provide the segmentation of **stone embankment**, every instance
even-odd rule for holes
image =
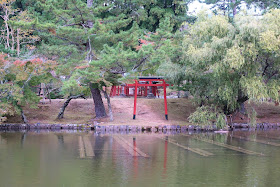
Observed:
[[[125,132],[123,131],[132,132],[153,132],[174,131],[178,131],[182,132],[187,131],[206,132],[211,131],[215,131],[219,130],[215,125],[209,126],[199,127],[201,126],[187,125],[183,126],[177,125],[169,125],[147,126],[125,125],[108,125],[78,124],[36,124],[0,124],[0,130],[57,130],[94,130],[98,132]],[[249,124],[245,124],[233,123],[228,128],[223,130],[246,129],[275,129],[280,128],[280,123],[275,124],[271,123],[265,123],[257,124],[254,126],[250,126]]]
[[[252,125],[244,123],[233,123],[228,127],[231,129],[265,129],[263,130],[270,129],[275,129],[280,128],[280,123],[257,123],[256,125]]]

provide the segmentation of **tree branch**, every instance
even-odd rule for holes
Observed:
[[[268,58],[267,56],[265,63],[266,65],[263,71],[262,75],[263,77],[266,73],[267,68],[271,65],[268,63],[269,56]]]
[[[64,115],[64,112],[66,108],[72,99],[74,99],[81,98],[86,99],[84,95],[85,94],[79,94],[81,95],[71,96],[66,100],[66,101],[61,108],[59,113],[57,117],[57,119],[62,119]]]

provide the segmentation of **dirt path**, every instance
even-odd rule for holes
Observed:
[[[173,124],[172,120],[167,121],[166,119],[165,121],[164,108],[161,107],[163,106],[158,106],[154,107],[146,103],[151,101],[151,99],[139,98],[137,101],[136,119],[135,120],[131,119],[133,118],[133,112],[134,102],[133,98],[115,98],[113,99],[112,100],[112,104],[114,115],[114,122],[110,122],[110,124],[116,124],[137,125],[148,125]],[[158,103],[158,105],[160,104],[162,103]]]
[[[116,97],[111,99],[112,109],[113,109],[114,121],[110,123],[109,118],[105,118],[97,121],[103,124],[114,125],[141,125],[143,126],[171,124],[181,124],[186,122],[189,112],[184,112],[184,108],[189,108],[184,106],[178,107],[182,102],[182,100],[170,99],[168,101],[169,117],[169,121],[165,120],[164,106],[163,99],[155,99],[137,98],[137,111],[135,120],[132,119],[133,117],[134,98],[120,98]],[[40,123],[45,124],[84,124],[88,123],[92,124],[96,121],[95,117],[93,100],[91,99],[83,100],[85,99],[78,99],[72,100],[66,109],[64,114],[64,118],[60,120],[56,119],[60,108],[63,104],[65,100],[61,99],[54,99],[51,104],[40,104],[39,107],[34,109],[26,107],[24,109],[25,114],[28,119],[30,124]],[[21,123],[21,117],[17,115],[17,116],[10,117],[7,123]],[[107,103],[104,98],[104,104],[107,109]],[[187,115],[182,118],[185,114]]]

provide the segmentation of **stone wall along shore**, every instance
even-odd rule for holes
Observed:
[[[98,132],[104,131],[105,132],[121,132],[125,131],[138,132],[142,132],[146,131],[149,132],[172,131],[178,131],[182,132],[187,131],[195,131],[200,132],[215,131],[219,130],[216,125],[208,126],[200,127],[202,126],[188,125],[182,125],[184,126],[176,125],[168,125],[146,126],[124,125],[109,125],[77,124],[42,124],[39,123],[35,124],[0,124],[0,130],[31,130],[35,129],[41,130],[45,129],[52,130],[94,130]],[[238,123],[233,123],[223,130],[246,129],[275,129],[280,128],[280,123],[259,123],[253,126],[248,124]]]

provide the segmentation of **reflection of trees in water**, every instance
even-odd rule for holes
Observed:
[[[2,143],[2,145],[7,143],[7,141],[2,135],[2,133],[0,133],[0,146]]]
[[[93,177],[99,179],[104,177],[108,179],[109,180],[111,180],[113,176],[112,177],[111,173],[117,173],[117,171],[111,171],[113,170],[112,165],[112,160],[108,159],[105,154],[108,152],[104,151],[105,144],[109,143],[110,145],[111,143],[111,142],[107,140],[111,137],[107,136],[103,136],[103,137],[99,135],[90,135],[89,139],[93,148],[94,156],[95,157],[89,158],[85,158],[88,159],[93,159],[93,160],[90,165],[87,166],[89,167],[84,167],[81,173],[84,173],[84,175],[88,175],[88,173],[91,173],[96,175]],[[89,181],[85,181],[85,186],[92,186],[92,181],[88,180]],[[86,136],[85,134],[83,137]],[[104,174],[104,176],[101,175]]]
[[[2,139],[5,139],[2,137],[2,133],[0,133],[0,141],[1,143]]]
[[[64,135],[62,134],[56,134],[56,135],[58,139],[59,147],[64,148],[65,148],[64,137]]]
[[[21,148],[23,148],[24,143],[26,139],[27,133],[28,132],[24,132],[23,134],[22,132],[21,139],[20,143],[21,141]]]
[[[5,144],[12,143],[16,143],[16,144],[20,143],[21,147],[22,147],[24,143],[26,138],[26,134],[27,132],[25,131],[23,132],[4,132],[0,133],[0,142],[5,142]]]
[[[0,134],[2,139],[3,140],[9,141],[8,140],[8,138],[11,137],[7,132],[4,132]]]
[[[245,140],[241,140],[237,138],[232,138],[232,142],[239,146],[249,150],[254,150],[258,149],[267,156],[261,157],[257,157],[247,156],[249,157],[241,156],[238,157],[238,162],[234,163],[239,165],[243,164],[242,169],[242,175],[246,177],[246,186],[279,186],[279,181],[278,180],[280,173],[278,167],[280,163],[280,157],[278,156],[280,153],[279,149],[271,145],[265,145],[260,143],[247,141]],[[276,133],[279,137],[279,132],[275,131],[236,131],[231,133],[237,137],[239,136],[247,138],[271,141],[270,136]],[[241,163],[240,160],[245,160]]]
[[[95,158],[97,159],[101,159],[103,156],[104,151],[103,153],[101,150],[104,149],[105,142],[109,139],[108,138],[107,136],[100,137],[102,136],[98,135],[97,136],[93,136],[95,137],[94,150]]]
[[[279,129],[275,129],[271,130],[261,130],[257,131],[256,136],[257,138],[264,139],[273,139],[280,140],[280,133]]]

